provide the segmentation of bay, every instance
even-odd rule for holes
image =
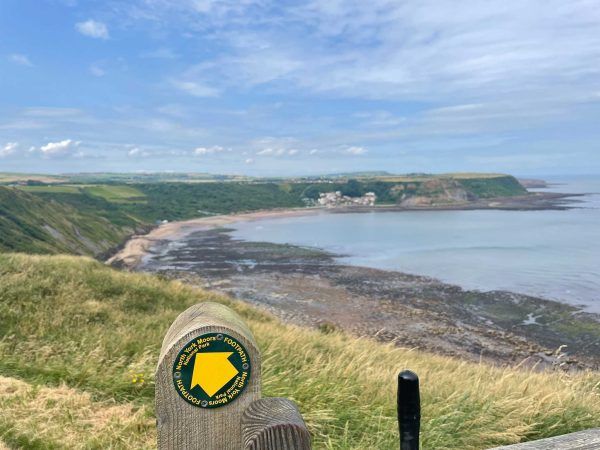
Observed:
[[[336,259],[341,263],[430,276],[468,289],[491,290],[505,290],[569,303],[580,306],[591,312],[600,312],[600,182],[597,177],[551,178],[553,192],[587,193],[573,202],[574,208],[569,210],[519,211],[486,210],[464,211],[420,211],[332,214],[325,212],[314,215],[265,219],[234,224],[232,236],[237,239],[283,243],[321,248],[343,256]]]

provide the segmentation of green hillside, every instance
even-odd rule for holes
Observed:
[[[345,195],[353,197],[361,196],[368,192],[376,192],[378,204],[401,204],[413,200],[431,205],[436,205],[487,198],[523,195],[527,192],[513,176],[503,175],[461,174],[440,176],[424,175],[389,178],[383,177],[321,181],[239,182],[235,181],[197,183],[167,182],[120,184],[116,183],[102,184],[45,183],[37,181],[15,187],[0,187],[0,250],[36,253],[71,253],[97,256],[118,245],[135,230],[145,229],[162,220],[175,221],[210,215],[235,213],[277,208],[296,208],[314,204],[320,193],[340,190]]]
[[[302,207],[319,198],[319,193],[338,191],[352,197],[362,196],[367,192],[376,192],[379,204],[395,204],[409,196],[437,197],[445,190],[461,189],[469,199],[517,196],[528,193],[513,176],[505,175],[462,175],[455,176],[434,176],[404,177],[391,180],[386,178],[366,178],[324,182],[284,181],[276,182],[251,182],[175,183],[174,182],[95,185],[27,186],[22,188],[39,195],[72,204],[77,207],[93,201],[94,197],[99,197],[109,202],[116,203],[116,208],[145,222],[152,223],[158,220],[180,220],[213,214],[227,214],[265,209]]]
[[[300,196],[290,193],[285,184],[264,183],[213,182],[215,183],[167,183],[139,184],[135,185],[145,196],[148,201],[144,204],[139,204],[131,209],[133,213],[148,220],[155,220],[159,219],[176,220],[188,219],[209,214],[226,214],[264,209],[301,207],[305,205]]]
[[[407,197],[416,196],[422,196],[432,198],[436,197],[445,189],[455,190],[459,189],[464,190],[465,196],[471,199],[484,198],[507,197],[527,194],[527,190],[511,175],[460,174],[455,176],[451,175],[435,176],[431,175],[411,176],[388,176],[377,178],[351,179],[340,182],[324,183],[297,183],[291,185],[292,192],[301,197],[305,197],[316,200],[320,193],[335,191],[340,191],[345,195],[353,197],[363,195],[367,192],[374,192],[377,196],[377,203],[382,204],[396,204]]]
[[[0,251],[18,251],[32,253],[66,253],[98,255],[116,246],[139,226],[140,222],[115,209],[111,203],[99,198],[94,199],[96,206],[79,207],[76,203],[65,203],[56,198],[46,198],[14,188],[0,187]],[[59,195],[71,195],[60,193]]]
[[[244,317],[256,337],[263,356],[263,395],[288,397],[297,402],[314,438],[314,449],[398,449],[395,413],[395,378],[399,370],[410,367],[421,376],[423,408],[422,435],[424,449],[480,449],[600,426],[599,373],[566,374],[561,372],[539,373],[465,362],[420,351],[403,349],[337,333],[326,333],[283,324],[275,318],[242,303],[153,276],[120,272],[87,258],[66,256],[33,256],[0,253],[0,447],[38,449],[154,448],[156,435],[153,405],[154,389],[153,374],[163,336],[176,315],[194,303],[210,300],[228,304]]]
[[[480,177],[467,177],[457,178],[457,181],[466,189],[471,193],[480,198],[504,197],[505,196],[522,195],[527,193],[526,189],[519,183],[517,179],[511,176],[498,176],[494,177]]]

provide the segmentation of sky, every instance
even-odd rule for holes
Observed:
[[[260,175],[303,175],[353,171],[384,170],[395,173],[476,171],[513,173],[519,175],[600,173],[600,3],[596,0],[420,0],[307,0],[0,0],[0,171],[59,173],[112,171],[117,172],[165,171]]]

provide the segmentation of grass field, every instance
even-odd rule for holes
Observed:
[[[66,181],[66,178],[62,176],[55,176],[43,174],[37,174],[15,173],[8,173],[0,172],[0,184],[4,184],[13,183],[21,181],[25,181],[29,180],[36,181],[44,183],[57,183]]]
[[[17,188],[24,191],[32,193],[64,193],[77,194],[81,192],[81,186],[73,185],[57,184],[55,185],[30,185],[18,186]]]
[[[120,203],[138,202],[145,203],[145,194],[139,190],[132,186],[126,185],[90,185],[82,189],[89,194],[101,197],[111,202]]]
[[[127,203],[132,202],[145,203],[144,193],[132,186],[126,185],[105,185],[101,184],[95,185],[61,184],[53,185],[29,185],[19,186],[17,188],[27,192],[36,193],[59,193],[76,194],[85,193],[102,198],[110,202],[117,203]]]
[[[163,337],[172,320],[192,303],[210,300],[228,304],[244,317],[256,337],[263,354],[263,395],[288,397],[297,402],[311,430],[315,449],[398,449],[395,413],[395,378],[399,370],[410,367],[421,376],[423,407],[422,442],[425,449],[479,449],[559,434],[600,425],[600,376],[597,372],[568,375],[560,372],[539,374],[516,369],[501,369],[381,344],[336,333],[324,333],[282,324],[272,317],[253,308],[210,293],[148,275],[119,272],[87,258],[64,256],[33,256],[0,253],[0,441],[10,448],[124,448],[128,449],[153,448],[156,434],[153,407],[154,386],[153,373]]]

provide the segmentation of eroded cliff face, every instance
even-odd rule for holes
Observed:
[[[455,180],[449,179],[433,179],[420,184],[416,189],[414,193],[406,192],[402,193],[399,199],[398,203],[403,206],[424,206],[448,204],[457,204],[470,202],[478,199],[477,196],[467,191],[460,183]]]

